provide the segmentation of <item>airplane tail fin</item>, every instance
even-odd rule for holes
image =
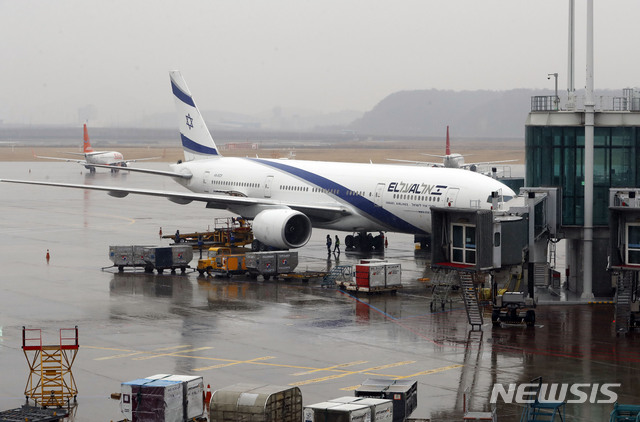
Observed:
[[[84,127],[84,135],[83,140],[84,138],[83,147],[83,152],[86,153],[90,153],[94,152],[94,151],[90,143],[87,126],[85,122]]]
[[[199,110],[196,105],[183,77],[179,71],[171,71],[170,75],[172,91],[174,96],[178,117],[179,129],[184,152],[185,161],[189,161],[201,159],[206,159],[220,156],[214,141]]]
[[[446,139],[446,149],[445,153],[446,155],[450,155],[451,154],[450,149],[450,143],[449,130],[449,126],[447,126]]]

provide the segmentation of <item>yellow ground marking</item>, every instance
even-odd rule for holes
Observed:
[[[271,356],[267,356],[263,357],[260,357],[243,361],[236,360],[227,362],[227,363],[206,367],[192,369],[195,371],[203,371],[211,369],[215,369],[225,367],[246,363],[257,363],[255,362],[271,359],[275,359],[275,357]]]
[[[212,349],[214,347],[198,347],[200,348],[195,348],[191,349],[181,350],[173,352],[157,354],[146,356],[134,358],[133,360],[143,360],[169,356],[177,356],[177,354],[182,353],[189,353],[204,350]]]
[[[362,364],[369,362],[367,361],[354,361],[356,362],[352,362],[341,364],[336,365],[324,368],[320,368],[314,369],[310,371],[295,373],[292,375],[297,376],[308,375],[313,373],[316,372],[325,371],[329,371],[340,368]]]
[[[389,378],[396,380],[401,379],[412,378],[423,375],[428,375],[436,373],[443,372],[447,370],[458,368],[465,365],[459,364],[455,364],[457,365],[452,365],[434,369],[424,371],[404,376],[392,376]],[[339,389],[341,390],[346,391],[351,391],[355,390],[361,386],[359,385],[352,386]]]
[[[137,351],[122,349],[111,348],[107,348],[88,346],[81,346],[84,348],[88,348],[100,350],[109,350],[126,352],[128,353],[124,353],[105,357],[96,358],[93,360],[107,360],[127,357],[134,356],[142,354],[155,353],[161,351],[180,349],[191,347],[191,345],[181,345],[177,346],[156,349],[152,351]]]
[[[377,366],[372,368],[366,368],[361,370],[355,371],[342,371],[342,373],[331,375],[328,376],[289,384],[293,386],[298,386],[321,382],[341,378],[350,375],[360,374],[365,373],[377,371],[383,369],[405,365],[415,363],[415,361],[404,361],[390,364]]]
[[[454,364],[456,365],[452,365],[434,369],[424,371],[404,376],[393,377],[395,378],[393,379],[403,379],[415,377],[424,375],[428,375],[436,373],[442,372],[453,369],[459,368],[465,366],[462,364]]]

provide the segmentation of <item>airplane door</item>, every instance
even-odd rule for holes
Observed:
[[[459,188],[450,188],[447,190],[446,197],[446,205],[450,207],[455,207],[456,205],[456,199],[459,192]]]
[[[270,198],[271,196],[271,189],[274,177],[275,176],[267,176],[264,187],[264,197],[266,198]]]
[[[383,204],[383,196],[385,185],[385,183],[378,183],[376,187],[374,195],[375,205],[380,206],[380,208]]]
[[[203,192],[207,193],[210,191],[208,185],[211,181],[210,171],[205,171],[203,177]]]

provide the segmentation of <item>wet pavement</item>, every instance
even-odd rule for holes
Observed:
[[[80,349],[72,370],[79,390],[75,421],[122,420],[118,403],[108,396],[119,391],[121,382],[159,373],[202,375],[213,390],[240,382],[300,386],[305,405],[350,394],[366,378],[404,378],[418,381],[418,409],[411,415],[436,421],[461,420],[464,389],[469,388],[471,409],[486,410],[494,383],[523,383],[540,376],[548,383],[621,383],[615,391],[621,404],[640,404],[640,334],[618,337],[613,330],[613,305],[557,304],[557,296],[546,294],[544,305],[538,305],[536,327],[483,325],[482,332],[471,332],[461,300],[436,312],[430,312],[430,291],[421,279],[430,276],[427,256],[415,251],[412,236],[389,233],[386,259],[403,264],[403,289],[396,295],[357,296],[334,289],[321,288],[319,281],[256,281],[243,277],[223,278],[199,277],[197,272],[173,275],[107,270],[109,245],[169,244],[158,237],[159,226],[167,233],[202,230],[227,213],[205,209],[202,204],[176,205],[164,199],[130,196],[121,200],[99,192],[1,183],[0,188],[1,283],[0,306],[0,410],[21,406],[29,369],[21,345],[22,327],[42,329],[45,343],[58,343],[58,329],[79,326]],[[2,163],[0,177],[142,187],[173,190],[182,189],[171,180],[147,175],[100,172],[91,176],[84,168],[68,163]],[[339,233],[315,230],[309,245],[299,250],[299,270],[324,270],[333,265],[356,263],[358,255],[327,256],[324,237]],[[567,421],[606,421],[613,404],[567,404]],[[499,420],[519,421],[522,405],[498,403]],[[51,258],[48,264],[44,257],[48,248]]]

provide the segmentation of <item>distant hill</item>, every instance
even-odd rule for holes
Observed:
[[[452,136],[468,138],[510,138],[523,139],[525,122],[530,111],[531,96],[551,96],[555,93],[550,90],[516,89],[505,91],[453,91],[432,89],[430,90],[402,91],[387,96],[370,111],[365,113],[363,117],[354,121],[348,128],[358,133],[376,136],[433,137],[443,137],[448,124],[451,128]],[[621,90],[603,90],[596,92],[597,99],[605,99],[623,95]],[[566,91],[559,93],[562,108],[566,99]],[[577,92],[579,99],[584,94]]]

